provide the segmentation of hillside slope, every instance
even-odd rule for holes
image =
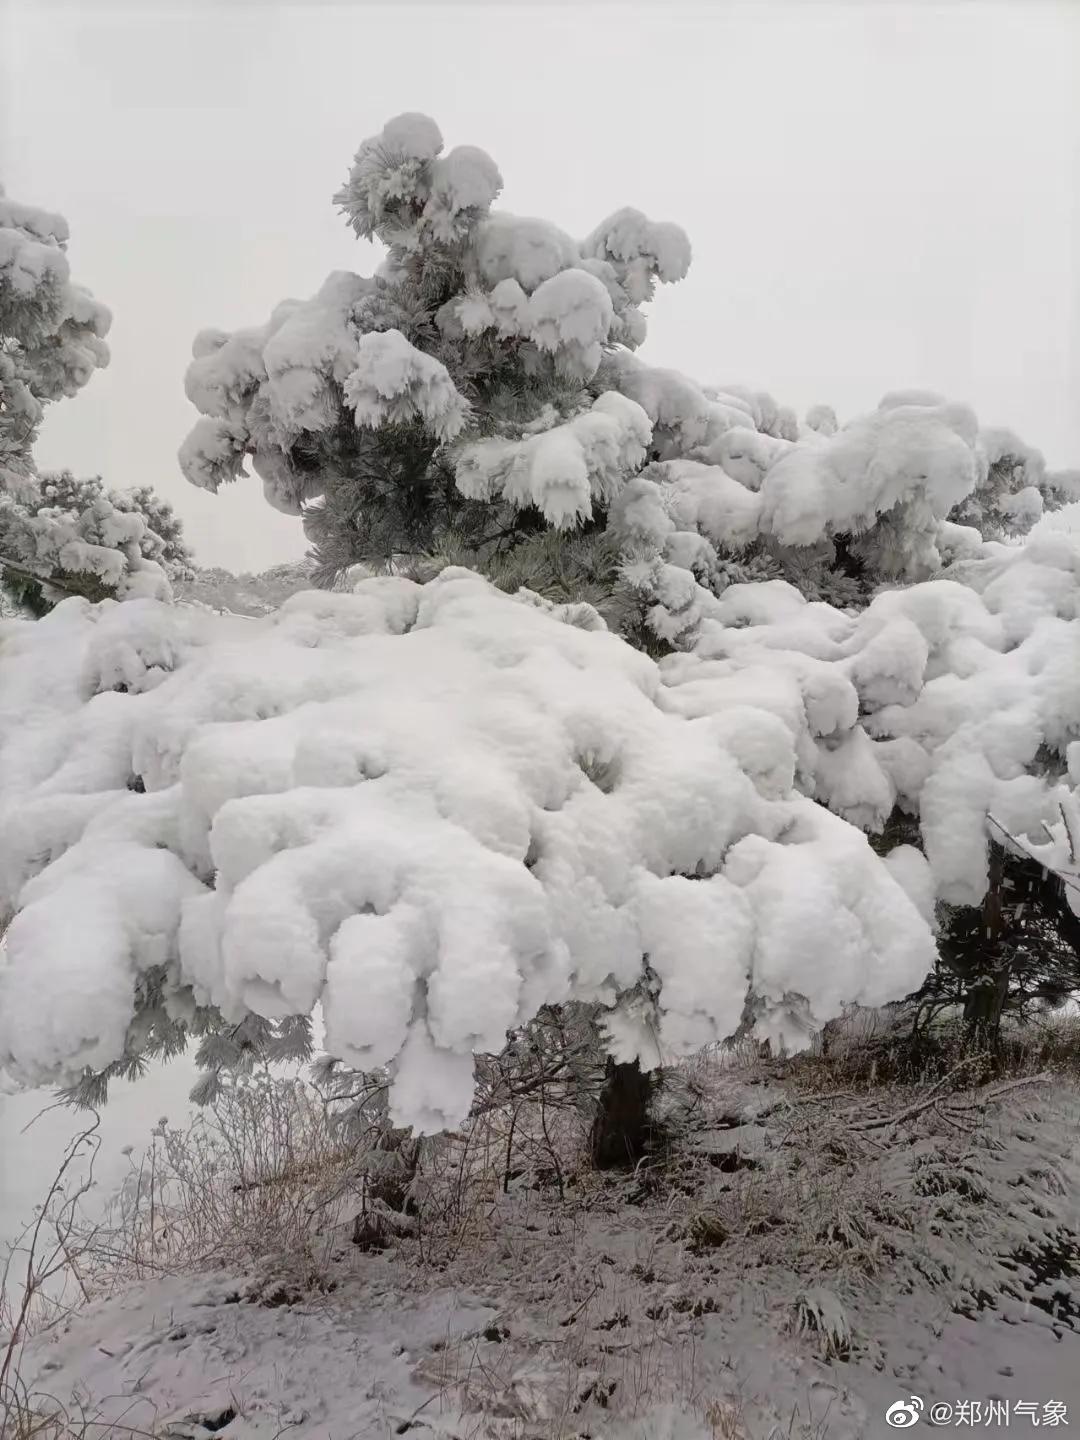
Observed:
[[[992,1421],[991,1402],[1063,1405],[1080,1417],[1080,1288],[1075,1288],[1080,1228],[1079,1090],[1065,1076],[1025,1077],[964,1091],[942,1084],[883,1090],[808,1092],[806,1071],[699,1069],[664,1098],[675,1138],[662,1158],[632,1176],[600,1177],[572,1163],[554,1177],[532,1167],[504,1187],[500,1150],[470,1161],[465,1136],[437,1181],[443,1193],[458,1186],[452,1224],[439,1222],[357,1247],[348,1221],[327,1232],[318,1274],[281,1255],[246,1271],[162,1275],[99,1299],[26,1344],[20,1370],[40,1414],[55,1403],[95,1422],[86,1434],[141,1434],[339,1440],[366,1435],[728,1437],[870,1437],[891,1434],[884,1411],[913,1394],[929,1406],[978,1401]]]

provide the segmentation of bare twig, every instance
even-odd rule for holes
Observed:
[[[96,1133],[100,1125],[100,1116],[94,1111],[93,1122],[71,1140],[34,1222],[22,1233],[30,1235],[20,1302],[0,1364],[0,1403],[6,1412],[19,1390],[19,1380],[15,1369],[16,1357],[25,1342],[34,1301],[50,1278],[70,1263],[70,1237],[79,1200],[93,1184],[93,1164],[99,1144]],[[65,1194],[64,1188],[67,1175],[77,1156],[81,1155],[84,1144],[90,1147],[90,1161],[85,1179],[71,1195]],[[58,1241],[46,1258],[41,1259],[40,1248],[45,1223],[54,1224]],[[0,1278],[0,1290],[5,1291],[14,1246]],[[60,1195],[64,1198],[58,1215],[54,1209],[54,1203]]]

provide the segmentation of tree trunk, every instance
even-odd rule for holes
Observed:
[[[410,1200],[409,1191],[418,1170],[420,1143],[409,1130],[393,1128],[389,1130],[381,1137],[374,1149],[391,1158],[367,1177],[367,1192],[370,1197],[401,1213],[415,1213],[415,1207]]]
[[[996,1045],[999,1034],[1002,1014],[1008,991],[1009,968],[1003,967],[984,983],[973,986],[966,994],[964,1008],[964,1020],[967,1028],[969,1041],[978,1048],[988,1048]]]
[[[636,1060],[632,1064],[618,1063],[608,1057],[605,1080],[600,1094],[598,1112],[594,1120],[591,1137],[591,1152],[594,1165],[601,1169],[633,1166],[646,1152],[650,1135],[650,1125],[648,1111],[652,1090],[651,1076],[642,1073]]]
[[[1003,894],[1005,877],[1004,852],[1000,846],[991,844],[988,885],[981,912],[983,943],[982,975],[967,989],[964,1007],[964,1018],[967,1028],[969,1042],[981,1048],[996,1045],[1004,1005],[1008,992],[1009,968],[1002,951],[1007,915]]]

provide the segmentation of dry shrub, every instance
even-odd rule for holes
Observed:
[[[17,1374],[0,1397],[0,1440],[105,1440],[108,1436],[116,1440],[160,1440],[160,1432],[106,1418],[93,1406],[78,1403],[74,1398],[68,1405],[49,1393],[29,1389]]]
[[[704,1418],[715,1440],[746,1440],[747,1433],[744,1427],[743,1416],[744,1405],[737,1399],[716,1399],[705,1405]]]
[[[336,1227],[353,1192],[356,1157],[329,1122],[319,1095],[300,1080],[282,1079],[263,1073],[234,1080],[184,1129],[159,1122],[142,1157],[134,1159],[104,1223],[84,1239],[90,1266],[87,1284],[94,1293],[108,1292],[120,1284],[158,1274],[234,1267],[243,1269],[269,1255],[281,1260],[301,1285],[317,1288],[325,1275]]]
[[[896,1085],[932,1084],[964,1063],[964,1085],[971,1086],[1051,1069],[1080,1078],[1080,1017],[1033,1011],[1021,1016],[1005,1016],[994,1042],[978,1041],[964,1022],[961,1007],[942,1008],[929,1021],[914,1001],[884,1010],[866,1010],[855,1007],[841,1019],[829,1023],[808,1052],[773,1062],[772,1070],[787,1083],[820,1091],[837,1088],[871,1091]]]
[[[362,1249],[382,1249],[408,1235],[416,1240],[421,1260],[442,1265],[498,1228],[493,1202],[524,1187],[562,1198],[579,1181],[584,1163],[593,1039],[584,1023],[567,1032],[565,1018],[553,1015],[501,1056],[480,1058],[474,1114],[458,1133],[419,1139],[391,1126],[386,1111],[386,1077],[321,1067],[313,1083],[263,1070],[226,1080],[186,1128],[159,1121],[143,1154],[129,1150],[129,1169],[101,1224],[89,1221],[80,1203],[90,1183],[72,1187],[68,1162],[38,1218],[38,1239],[54,1235],[46,1277],[76,1284],[75,1303],[153,1276],[228,1268],[240,1273],[262,1270],[266,1261],[294,1293],[328,1288],[333,1254],[350,1241]],[[29,1287],[33,1311],[48,1320],[44,1282]],[[30,1311],[19,1324],[23,1335],[31,1330]]]
[[[102,1226],[82,1225],[79,1235],[84,1283],[94,1295],[151,1275],[229,1268],[242,1272],[267,1259],[299,1290],[326,1288],[334,1252],[349,1241],[363,1249],[383,1249],[409,1235],[416,1241],[421,1260],[443,1264],[497,1229],[496,1200],[523,1187],[566,1200],[568,1188],[581,1187],[586,1155],[587,1109],[573,1083],[576,1051],[541,1043],[533,1053],[480,1060],[474,1114],[458,1132],[419,1139],[390,1125],[385,1109],[385,1077],[335,1073],[329,1084],[325,1067],[314,1084],[261,1071],[229,1081],[186,1129],[159,1122],[143,1155],[130,1157],[130,1168]]]

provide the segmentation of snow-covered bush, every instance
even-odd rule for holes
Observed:
[[[139,542],[142,556],[159,564],[172,582],[188,580],[194,572],[192,555],[184,537],[183,524],[170,503],[164,500],[147,484],[123,490],[109,490],[109,497],[112,504],[119,510],[140,513],[146,524],[146,529]]]
[[[874,411],[837,429],[831,412],[816,406],[795,442],[753,427],[771,417],[769,397],[757,396],[755,412],[704,443],[702,424],[684,419],[702,413],[686,401],[694,386],[682,376],[663,393],[680,395],[683,422],[675,427],[662,399],[643,390],[645,369],[633,356],[617,363],[633,381],[652,420],[663,425],[662,462],[649,465],[623,487],[611,508],[608,525],[622,549],[622,578],[639,596],[655,632],[674,648],[693,648],[707,619],[723,619],[717,600],[733,580],[785,579],[810,600],[826,601],[844,610],[862,609],[880,587],[930,579],[956,563],[986,555],[985,543],[1023,534],[1045,511],[1066,505],[1077,491],[1076,472],[1047,472],[1041,457],[1006,432],[981,429],[972,411],[925,392],[893,392]]]
[[[977,903],[985,888],[988,839],[984,822],[988,810],[1012,833],[1040,835],[1043,822],[1052,822],[1077,779],[1075,746],[1080,733],[1080,696],[1076,694],[1077,616],[1080,612],[1080,545],[1070,536],[1040,539],[953,567],[949,577],[879,594],[863,612],[852,614],[806,598],[783,582],[729,587],[703,626],[692,656],[672,656],[663,665],[669,684],[676,675],[700,686],[704,659],[714,690],[738,694],[744,673],[772,672],[776,713],[788,715],[800,731],[800,765],[811,794],[868,829],[880,829],[896,804],[921,814],[923,838],[940,897],[955,903]]]
[[[1027,534],[1046,510],[1051,511],[1080,498],[1080,475],[1066,471],[1048,472],[1043,454],[1006,429],[994,428],[981,430],[978,438],[979,478],[975,488],[951,513],[949,518],[955,523],[976,528],[987,540]]]
[[[98,599],[108,595],[168,594],[167,573],[175,573],[189,563],[177,519],[146,485],[124,494],[107,491],[99,479],[76,480],[68,473],[38,476],[31,449],[47,403],[74,394],[109,357],[104,338],[112,321],[108,310],[71,280],[66,252],[68,228],[64,218],[9,200],[0,188],[0,598],[39,612],[61,595],[75,593]]]
[[[323,1005],[327,1050],[358,1067],[392,1067],[391,1120],[429,1130],[462,1119],[473,1097],[473,1053],[500,1051],[507,1033],[549,1004],[576,999],[603,1003],[610,1053],[651,1066],[752,1025],[757,1035],[796,1045],[850,1000],[874,1005],[910,992],[930,968],[935,947],[909,878],[880,863],[859,831],[797,791],[793,779],[809,754],[805,733],[778,712],[775,678],[718,688],[708,664],[669,675],[597,622],[506,597],[473,573],[452,569],[424,587],[394,576],[362,581],[351,594],[300,593],[266,619],[235,619],[143,599],[122,606],[67,600],[37,625],[0,628],[0,907],[12,912],[0,975],[0,1044],[4,1063],[26,1079],[43,1080],[121,1061],[212,1007],[232,1025],[252,1014],[279,1021]],[[812,713],[840,725],[848,691],[840,680]]]
[[[7,591],[37,614],[68,594],[81,594],[92,600],[145,595],[169,598],[169,581],[192,575],[190,554],[183,539],[182,525],[170,507],[147,485],[125,491],[107,490],[99,477],[77,479],[69,472],[43,474],[21,489],[21,500],[0,496],[0,569]]]
[[[942,578],[879,593],[863,611],[845,611],[807,598],[782,581],[730,585],[701,620],[692,652],[663,660],[661,671],[689,707],[738,697],[768,676],[772,711],[799,737],[797,782],[804,791],[880,839],[888,863],[930,919],[942,904],[943,951],[962,976],[987,975],[1030,994],[1055,986],[1038,927],[1049,922],[1066,948],[1080,938],[1077,872],[1080,770],[1080,542],[1067,532],[1041,531],[1022,545],[988,545],[974,558],[956,562]],[[1024,856],[1050,872],[1038,897],[1027,882],[1013,891]]]
[[[656,485],[656,528],[642,535],[660,552],[673,544],[672,537],[688,533],[703,537],[713,548],[738,552],[763,545],[775,552],[827,547],[831,559],[835,540],[849,538],[851,554],[879,578],[924,578],[940,564],[935,544],[940,522],[975,484],[977,421],[965,407],[943,406],[933,408],[909,406],[873,412],[831,435],[816,432],[795,443],[740,425],[728,428],[713,444],[682,446],[685,456],[646,471],[641,480]]]

